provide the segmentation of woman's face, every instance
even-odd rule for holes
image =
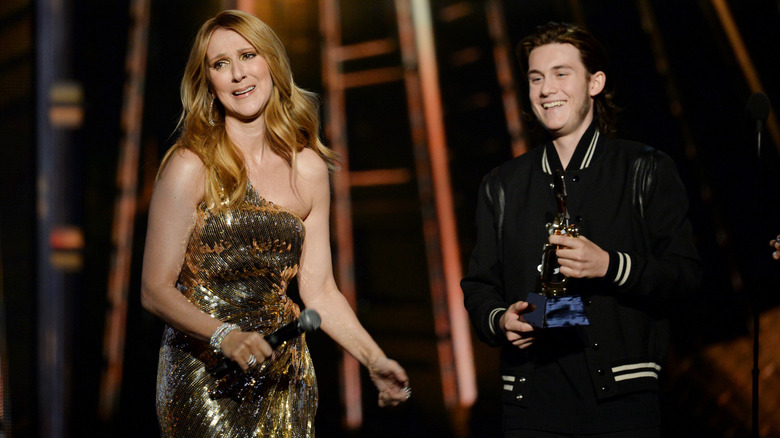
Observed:
[[[222,28],[217,28],[212,35],[206,53],[209,77],[214,95],[222,104],[225,109],[226,121],[230,119],[246,122],[257,119],[264,111],[270,97],[273,83],[267,62],[247,40],[235,31]]]

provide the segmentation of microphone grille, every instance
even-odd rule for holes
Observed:
[[[321,317],[315,310],[311,309],[304,309],[301,313],[299,317],[299,326],[302,330],[307,332],[316,330],[320,327],[321,321]]]
[[[758,92],[752,94],[749,98],[746,107],[746,111],[751,120],[758,121],[763,121],[767,119],[770,111],[770,103],[768,97],[762,93]]]

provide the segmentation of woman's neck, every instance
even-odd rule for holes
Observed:
[[[244,155],[246,159],[255,162],[260,162],[264,152],[267,148],[266,133],[264,121],[262,117],[250,122],[246,122],[228,118],[226,121],[226,131],[230,139]]]

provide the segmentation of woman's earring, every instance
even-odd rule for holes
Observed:
[[[214,101],[215,99],[212,95],[212,98],[210,102],[208,116],[208,121],[209,125],[214,126],[215,122],[213,116],[213,111]]]

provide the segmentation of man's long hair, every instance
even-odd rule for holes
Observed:
[[[531,51],[540,46],[551,44],[569,44],[578,49],[582,61],[586,69],[588,76],[600,71],[605,73],[607,78],[604,90],[594,97],[594,117],[601,132],[608,135],[614,135],[618,109],[613,100],[614,92],[609,79],[608,62],[606,51],[603,46],[591,33],[576,25],[565,23],[550,22],[544,25],[537,27],[535,32],[522,40],[516,48],[516,54],[524,76],[528,73],[528,62]]]

